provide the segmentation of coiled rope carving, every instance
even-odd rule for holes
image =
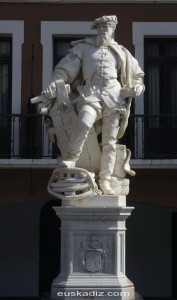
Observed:
[[[98,188],[96,182],[95,184],[94,174],[87,171],[87,170],[80,168],[65,168],[61,167],[63,168],[58,168],[54,170],[50,180],[47,188],[50,194],[62,200],[75,200],[83,198],[88,196],[95,195],[101,195],[101,191]]]

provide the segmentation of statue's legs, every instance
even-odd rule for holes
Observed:
[[[85,104],[87,105],[83,105],[78,115],[78,118],[77,123],[72,132],[69,140],[67,152],[68,152],[68,162],[63,161],[64,165],[66,162],[66,166],[70,166],[70,162],[71,162],[71,166],[74,166],[75,163],[78,159],[81,153],[88,135],[91,128],[92,128],[95,121],[97,117],[97,112],[92,106]]]
[[[103,116],[102,121],[102,152],[100,165],[99,180],[100,187],[102,190],[104,194],[114,194],[114,192],[111,188],[110,185],[110,181],[112,174],[114,170],[116,155],[116,145],[117,137],[119,129],[119,122],[120,116],[118,112],[113,113],[107,116]]]
[[[111,195],[115,194],[114,190],[110,186],[110,181],[114,168],[116,156],[116,146],[117,136],[119,128],[119,120],[120,116],[118,112],[110,113],[106,116],[105,113],[107,111],[103,109],[102,124],[102,150],[100,167],[99,178],[99,182],[100,188],[104,194]],[[85,104],[87,105],[83,105],[79,113],[77,123],[72,132],[70,138],[68,145],[68,159],[61,162],[61,166],[70,167],[75,167],[75,164],[79,157],[81,153],[90,130],[95,122],[98,115],[96,110],[92,106]]]

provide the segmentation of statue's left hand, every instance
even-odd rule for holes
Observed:
[[[125,89],[123,88],[120,93],[122,99],[128,98],[129,97],[133,98],[137,96],[136,95],[135,89],[126,89],[128,88]]]
[[[122,99],[124,99],[129,97],[134,98],[140,96],[144,90],[144,86],[140,84],[136,84],[133,88],[126,87],[126,86],[122,88],[121,93],[120,92]]]
[[[140,84],[136,84],[134,87],[136,95],[136,97],[140,96],[143,92],[144,90],[144,86]]]

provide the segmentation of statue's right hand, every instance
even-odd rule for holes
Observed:
[[[45,96],[47,100],[52,99],[56,97],[56,87],[55,82],[53,82],[47,87],[48,88],[41,93],[41,94]]]

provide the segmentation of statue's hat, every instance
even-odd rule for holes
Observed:
[[[104,23],[109,23],[109,24],[114,26],[115,28],[118,22],[117,17],[114,15],[110,15],[112,16],[103,16],[99,18],[94,20],[91,26],[91,29],[96,29],[99,24]]]

